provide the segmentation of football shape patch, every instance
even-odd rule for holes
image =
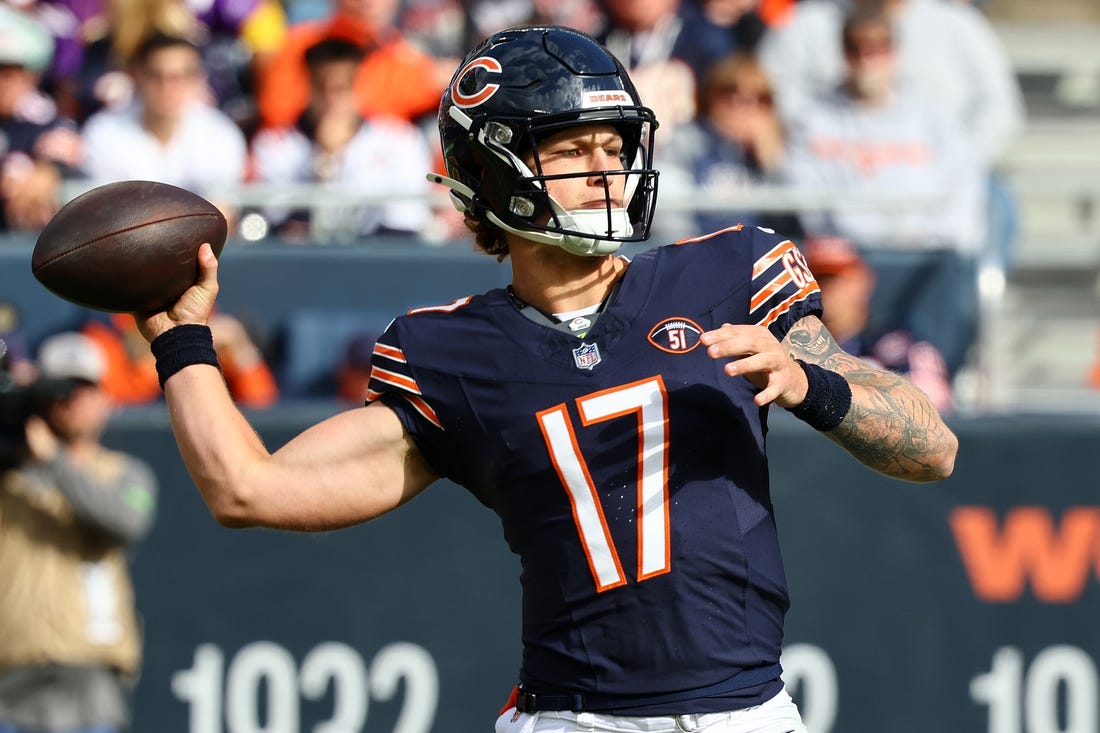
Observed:
[[[690,319],[677,317],[663,320],[652,328],[647,337],[648,341],[657,348],[665,352],[675,354],[684,354],[693,350],[700,344],[700,337],[703,331],[699,325]]]

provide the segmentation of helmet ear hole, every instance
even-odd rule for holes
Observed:
[[[489,122],[486,126],[486,133],[488,138],[495,143],[505,147],[510,147],[515,135],[512,129],[503,123],[497,122]]]
[[[520,196],[513,196],[510,201],[509,209],[516,215],[526,219],[533,217],[536,212],[536,208],[535,203],[528,198]]]

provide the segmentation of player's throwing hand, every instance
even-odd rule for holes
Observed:
[[[186,324],[207,324],[212,314],[219,287],[217,279],[218,261],[210,244],[204,243],[200,248],[198,256],[199,278],[168,310],[147,314],[138,314],[137,321],[142,335],[150,342],[163,332],[175,326]]]

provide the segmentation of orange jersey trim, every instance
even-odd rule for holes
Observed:
[[[713,232],[695,237],[678,240],[673,243],[677,245],[688,244],[703,241],[726,233],[739,231],[743,229],[743,224],[738,223],[738,224]]]
[[[785,253],[795,248],[793,242],[789,240],[784,240],[758,259],[754,264],[752,274],[754,279],[779,261]]]
[[[372,352],[375,355],[379,356],[402,363],[408,363],[402,350],[397,348],[382,344],[376,342]]]
[[[790,274],[785,269],[772,280],[755,293],[750,302],[750,313],[756,310],[768,300],[781,290],[787,283],[791,282],[792,278]]]
[[[372,369],[370,378],[417,395],[421,394],[418,384],[414,379],[398,373],[375,366]]]
[[[808,297],[819,290],[816,281],[812,281],[796,293],[787,298],[773,309],[756,324],[764,327],[768,326],[776,320],[784,313],[789,310],[791,305]]]
[[[472,300],[473,296],[467,296],[457,299],[448,304],[432,306],[427,306],[409,309],[407,315],[412,315],[429,312],[452,312],[467,305]]]
[[[410,394],[405,394],[404,396],[407,400],[424,418],[428,420],[440,430],[444,429],[442,424],[434,410],[431,407],[422,397]]]

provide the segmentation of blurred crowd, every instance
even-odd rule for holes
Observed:
[[[977,270],[985,262],[1011,267],[1014,212],[1011,192],[998,177],[998,163],[1024,124],[1023,100],[1013,69],[980,3],[957,0],[0,0],[0,229],[35,232],[58,209],[65,191],[123,179],[153,179],[192,189],[218,204],[246,240],[275,235],[280,241],[356,243],[378,235],[448,243],[466,234],[447,200],[430,196],[424,172],[443,169],[434,123],[439,97],[461,57],[478,40],[503,27],[532,21],[567,25],[593,34],[622,60],[660,121],[654,162],[661,171],[656,245],[741,224],[772,227],[801,243],[824,288],[835,287],[862,309],[856,353],[937,379],[938,404],[950,410],[952,381],[967,364],[978,325]],[[779,189],[816,194],[781,205],[760,205],[760,193]],[[306,187],[327,193],[324,207],[307,206],[288,193]],[[233,194],[245,183],[261,187],[263,200],[246,202]],[[855,272],[871,284],[844,289],[840,283]],[[276,384],[258,404],[277,400]]]

